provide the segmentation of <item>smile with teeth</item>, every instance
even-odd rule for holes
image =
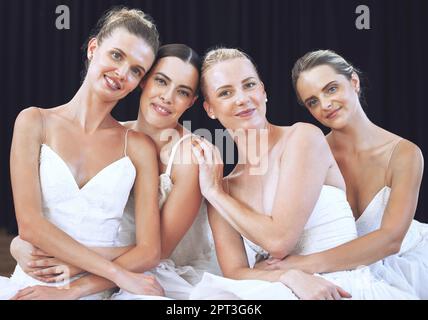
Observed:
[[[172,114],[172,112],[168,109],[160,105],[156,104],[152,104],[152,105],[155,110],[155,111],[164,116],[166,116]]]
[[[111,78],[105,75],[104,77],[109,88],[111,88],[113,90],[120,90],[121,88],[121,87],[120,83],[119,83]]]

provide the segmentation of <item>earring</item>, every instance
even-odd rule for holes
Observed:
[[[214,120],[216,119],[215,115],[211,115],[210,118]]]
[[[265,103],[269,102],[268,101],[268,98],[265,98]]]

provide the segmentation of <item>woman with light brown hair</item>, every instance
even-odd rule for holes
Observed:
[[[361,265],[371,265],[371,270],[388,282],[423,299],[428,299],[428,226],[413,219],[416,210],[424,163],[421,150],[413,143],[372,123],[362,108],[360,97],[362,93],[359,71],[341,56],[330,50],[320,50],[306,53],[295,63],[292,73],[292,80],[299,102],[323,125],[331,129],[326,139],[345,179],[347,198],[351,206],[356,223],[359,238],[327,251],[305,256],[290,256],[281,261],[270,261],[270,268],[296,268],[310,272],[332,272],[351,268]]]
[[[99,21],[97,34],[89,40],[86,51],[88,63],[85,79],[72,100],[65,104],[51,109],[27,108],[20,113],[15,124],[11,153],[11,176],[15,208],[20,237],[35,246],[41,251],[110,281],[110,287],[118,286],[133,293],[163,295],[163,290],[153,277],[141,273],[158,265],[160,256],[159,213],[157,198],[158,183],[156,150],[151,140],[145,134],[126,129],[109,114],[118,102],[136,88],[153,63],[159,44],[158,33],[151,19],[140,10],[119,8],[110,11]],[[65,272],[60,282],[54,284],[58,289],[44,291],[43,283],[27,275],[18,264],[11,278],[0,278],[1,298],[20,298],[33,299],[46,292],[55,299],[58,292],[72,295],[74,290],[62,290],[78,277],[69,278],[69,272]],[[135,214],[137,222],[137,243],[132,249],[119,247],[112,251],[109,247],[114,247],[124,208],[132,187],[136,195]],[[103,292],[87,299],[100,299],[109,292]]]

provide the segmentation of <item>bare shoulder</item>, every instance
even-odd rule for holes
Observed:
[[[287,141],[285,149],[294,148],[298,145],[298,150],[305,151],[309,148],[315,148],[317,151],[320,148],[328,148],[327,142],[322,130],[312,124],[299,122],[294,124],[288,128],[288,132],[286,135]]]
[[[154,156],[156,157],[156,148],[154,142],[146,134],[132,130],[129,130],[128,135],[128,140],[127,153],[132,157],[138,160],[146,159]]]
[[[414,143],[406,139],[402,139],[398,144],[395,149],[391,159],[391,163],[393,167],[421,166],[423,167],[424,161],[422,152],[420,148]]]
[[[15,133],[20,133],[37,136],[41,136],[43,128],[43,120],[41,112],[45,112],[46,110],[42,111],[36,107],[30,107],[21,111],[18,115],[15,121],[15,125],[14,130]]]
[[[298,122],[289,127],[289,131],[290,139],[302,139],[311,141],[314,140],[314,141],[325,140],[325,137],[321,129],[314,125],[308,123]]]

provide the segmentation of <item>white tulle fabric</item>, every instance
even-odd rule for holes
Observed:
[[[204,272],[206,271],[217,275],[221,274],[217,261],[211,229],[208,222],[206,204],[203,199],[199,211],[195,220],[190,228],[173,252],[169,259],[165,259],[154,269],[150,272],[155,276],[164,289],[166,297],[174,299],[188,299],[190,292],[201,279]],[[121,226],[117,246],[123,246],[135,244],[134,199],[132,192],[125,209],[123,222]],[[173,184],[170,175],[175,154],[181,142],[192,136],[190,135],[185,135],[173,146],[166,171],[160,175],[159,200],[159,207],[162,208],[173,188]],[[112,299],[154,299],[151,297],[134,295],[122,290],[118,293],[113,295]]]
[[[294,254],[304,255],[323,251],[340,245],[356,238],[357,232],[351,209],[347,201],[345,192],[335,187],[324,185],[315,207],[294,250]],[[233,280],[206,273],[201,281],[190,294],[190,299],[298,299],[289,289],[279,282],[275,283],[255,280]],[[417,299],[414,295],[400,290],[373,276],[368,267],[362,267],[355,270],[321,274],[320,276],[338,285],[353,295],[351,299]],[[244,239],[247,251],[250,266],[253,266],[259,256],[267,257],[268,253],[264,250],[247,239]]]
[[[136,171],[130,159],[126,156],[112,163],[103,169],[80,189],[67,165],[59,155],[47,145],[43,144],[40,151],[40,182],[42,198],[42,212],[48,220],[77,241],[89,247],[112,247],[116,246],[119,230],[121,224],[123,212],[135,179]],[[63,286],[67,284],[66,282],[51,284],[43,283],[29,276],[17,265],[11,278],[0,277],[0,299],[7,299],[13,296],[18,290],[29,286],[40,285]],[[110,290],[102,293],[86,297],[83,299],[101,299],[109,295]],[[75,277],[69,281],[75,281]]]
[[[400,250],[397,254],[392,255],[370,266],[373,273],[381,277],[395,286],[407,291],[412,292],[422,299],[428,299],[428,225],[413,220],[402,243]],[[385,186],[378,192],[358,219],[356,223],[359,236],[363,236],[380,228],[384,212],[389,200],[391,191],[390,187]]]

